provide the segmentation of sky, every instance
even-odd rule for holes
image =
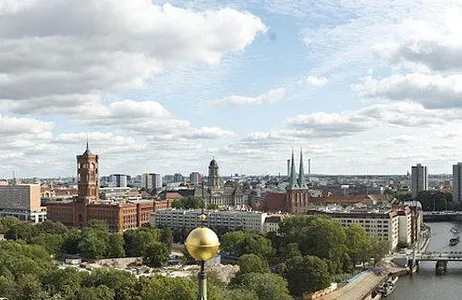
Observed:
[[[427,165],[429,173],[450,173],[452,164],[462,161],[462,72],[462,2],[425,0],[330,0],[162,1],[140,0],[0,0],[0,177],[10,178],[14,170],[18,177],[41,177],[74,176],[76,172],[76,155],[84,152],[87,135],[92,152],[100,155],[100,174],[124,173],[133,175],[149,172],[164,174],[199,172],[206,173],[209,160],[216,158],[222,176],[242,172],[246,174],[286,174],[286,161],[294,148],[297,160],[302,147],[305,160],[311,159],[311,172],[326,174],[404,174],[416,163]]]

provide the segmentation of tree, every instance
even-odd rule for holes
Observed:
[[[75,294],[69,299],[71,300],[113,300],[115,296],[115,295],[114,291],[104,285],[100,285],[102,286],[92,287],[83,287]]]
[[[195,209],[202,208],[203,202],[201,197],[191,196],[187,196],[189,197],[175,199],[172,201],[171,206],[172,208],[183,209]]]
[[[140,228],[136,230],[129,230],[124,232],[123,237],[125,241],[125,252],[128,257],[137,257],[144,256],[148,247],[155,242],[159,242],[158,231],[154,229],[146,228]]]
[[[346,239],[346,235],[342,226],[337,222],[326,216],[295,216],[285,219],[280,223],[279,231],[281,235],[282,244],[297,243],[300,251],[302,255],[311,255],[330,260],[334,272],[341,267],[342,256],[343,258],[346,251],[345,243]]]
[[[34,237],[31,242],[42,246],[50,253],[52,254],[56,254],[60,253],[64,243],[64,236],[65,235],[61,234],[43,233],[38,236]]]
[[[10,228],[22,221],[18,221],[20,220],[14,217],[6,217],[4,218],[0,218],[0,232],[1,234],[5,234]]]
[[[172,231],[168,228],[164,229],[160,229],[159,232],[159,238],[160,242],[164,243],[167,247],[169,251],[171,251],[173,244],[173,235]]]
[[[154,242],[148,246],[145,252],[143,259],[145,264],[151,267],[160,267],[166,263],[168,262],[169,258],[170,252],[166,245],[158,242]]]
[[[108,257],[111,258],[121,258],[126,256],[125,250],[124,247],[125,242],[122,235],[117,233],[110,235],[109,242],[109,252]]]
[[[262,259],[257,255],[253,254],[245,254],[240,258],[238,263],[239,267],[239,270],[238,275],[240,275],[250,273],[268,273],[269,271],[269,266],[267,262]]]
[[[13,225],[6,231],[4,235],[5,239],[15,240],[20,239],[29,242],[34,235],[34,229],[31,224],[23,222],[21,222]]]
[[[364,262],[368,260],[368,255],[370,251],[371,247],[371,242],[368,236],[363,227],[357,224],[352,224],[345,229],[346,239],[347,253],[352,263],[353,270],[355,268],[356,264],[360,262]]]
[[[256,292],[252,290],[252,291],[237,288],[235,289],[227,290],[223,290],[221,291],[222,295],[219,299],[233,300],[259,300],[258,296]]]
[[[371,245],[370,252],[369,256],[374,259],[374,264],[375,264],[381,260],[388,252],[389,247],[388,245],[388,241],[375,237],[371,237]]]
[[[291,258],[299,256],[302,256],[297,243],[291,243],[287,244],[283,244],[280,249],[279,254],[280,261],[284,261]]]
[[[40,224],[35,225],[35,229],[38,234],[46,233],[51,234],[61,234],[61,235],[67,232],[69,230],[60,222],[54,222],[50,220],[46,220],[42,223],[38,223]]]
[[[62,247],[62,252],[69,254],[77,254],[78,252],[78,245],[80,241],[81,237],[81,233],[78,230],[74,229],[75,230],[70,230],[64,235],[64,239]]]
[[[140,278],[141,292],[140,297],[144,300],[156,300],[160,299],[177,300],[197,300],[197,287],[196,282],[191,279],[187,278],[173,278],[161,276],[154,276],[152,277],[144,277]]]
[[[211,210],[215,210],[219,209],[219,208],[218,204],[212,203],[211,203],[207,205],[207,209]]]
[[[245,254],[255,254],[261,256],[262,258],[269,259],[273,255],[274,251],[271,244],[271,241],[258,233],[237,231],[235,232],[229,232],[223,235],[221,243],[222,250],[230,255],[241,256]]]
[[[277,274],[265,273],[266,274],[258,273],[247,273],[240,276],[238,281],[233,285],[237,288],[245,290],[256,293],[259,300],[287,300],[292,299],[289,294],[287,287],[287,283],[284,278]]]
[[[78,244],[78,249],[81,256],[85,258],[101,259],[107,257],[109,250],[109,241],[100,238],[96,232],[89,230],[83,234],[81,239]]]
[[[89,275],[85,272],[81,272],[74,268],[67,268],[63,269],[55,269],[49,272],[44,276],[42,278],[42,287],[46,290],[51,294],[59,294],[63,297],[67,299],[77,293],[81,287],[83,280]]]
[[[320,289],[326,288],[330,284],[332,279],[326,262],[315,256],[306,256],[302,257],[295,257],[286,261],[284,264],[285,265],[284,276],[287,279],[290,292],[294,295],[301,296],[306,292],[313,292]]]
[[[113,269],[97,269],[93,270],[91,274],[86,281],[86,285],[93,286],[98,286],[102,285],[106,286],[115,292],[115,300],[132,300],[135,296],[139,294],[138,287],[138,281],[136,277],[132,274],[125,271]]]
[[[440,211],[447,210],[448,204],[448,199],[445,194],[439,191],[420,191],[417,195],[415,199],[416,200],[420,202],[424,211]],[[451,201],[452,203],[452,198]]]

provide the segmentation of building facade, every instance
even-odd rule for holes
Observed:
[[[357,224],[364,228],[364,229],[368,235],[376,237],[382,240],[388,241],[388,251],[394,251],[400,239],[400,232],[399,228],[400,222],[399,216],[397,211],[392,209],[384,210],[367,210],[358,209],[356,210],[315,210],[308,212],[308,214],[317,215],[326,215],[339,222],[342,226],[347,227],[353,224]],[[407,230],[411,225],[411,221],[409,217],[409,224],[405,224],[404,226]],[[407,236],[401,239],[407,239]],[[407,231],[404,235],[408,235]],[[410,239],[410,231],[409,233],[409,237]]]
[[[193,185],[198,186],[202,181],[202,175],[198,172],[194,172],[190,173],[190,183]]]
[[[453,165],[453,201],[457,203],[458,202],[462,201],[462,163],[460,162],[457,164]]]
[[[142,175],[141,182],[141,186],[145,188],[147,190],[158,189],[162,187],[162,177],[160,174],[156,173],[146,173]]]
[[[203,212],[207,216],[203,226],[218,228],[223,228],[229,231],[237,230],[250,231],[257,231],[265,234],[265,220],[268,214],[263,212],[241,211],[228,211],[213,210]],[[159,210],[151,214],[151,226],[155,228],[169,228],[174,230],[183,228],[192,229],[199,227],[200,225],[199,217],[202,213],[201,209],[182,210],[184,209],[168,209],[164,210]]]
[[[127,186],[127,175],[123,174],[113,174],[109,176],[109,187],[117,187],[126,188]]]
[[[428,178],[427,167],[420,164],[415,165],[417,166],[412,166],[411,175],[411,189],[412,197],[416,197],[419,192],[428,190]]]
[[[207,205],[212,204],[216,205],[221,208],[232,207],[239,207],[241,208],[248,204],[248,196],[244,192],[244,190],[240,187],[221,187],[221,179],[218,172],[219,167],[215,159],[210,162],[209,166],[208,183],[207,187],[202,186],[194,188],[194,195],[192,196],[202,197]]]
[[[152,212],[160,206],[154,201],[146,200],[121,202],[117,201],[103,201],[99,199],[98,165],[99,161],[98,155],[95,155],[88,149],[88,142],[86,150],[82,155],[77,155],[77,169],[78,195],[71,200],[55,201],[47,202],[48,218],[54,221],[58,221],[70,227],[81,228],[86,226],[90,220],[104,220],[107,224],[111,232],[122,232],[129,229],[134,229],[149,223],[149,219]]]
[[[40,199],[41,195],[40,184],[20,184],[16,185],[0,185],[0,217],[14,216],[20,220],[36,223],[43,222],[47,217],[46,207],[41,207]]]

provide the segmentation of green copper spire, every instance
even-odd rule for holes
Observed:
[[[303,163],[303,159],[302,148],[300,148],[300,163],[299,170],[298,187],[302,189],[307,188],[305,180],[304,171]]]
[[[296,189],[298,188],[298,184],[297,182],[295,168],[294,155],[294,151],[292,151],[291,166],[291,171],[289,180],[289,184],[287,189],[290,190]]]

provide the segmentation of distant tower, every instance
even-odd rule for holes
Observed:
[[[462,201],[462,163],[460,162],[457,164],[453,165],[453,200],[456,204],[457,203]]]
[[[299,172],[298,185],[300,189],[306,189],[307,187],[305,179],[305,176],[303,164],[303,158],[302,149],[300,149],[300,159]]]
[[[428,190],[428,178],[427,167],[420,164],[420,163],[415,166],[412,166],[411,173],[411,187],[412,197],[416,197],[419,192]]]
[[[220,179],[218,170],[219,168],[217,163],[214,158],[210,163],[209,166],[208,183],[208,187],[212,189],[219,189],[220,187]]]
[[[74,224],[80,227],[86,226],[87,222],[87,213],[86,206],[87,204],[97,202],[99,199],[99,187],[98,164],[98,155],[91,153],[88,144],[88,140],[87,140],[85,153],[77,156],[77,173],[78,191],[78,195],[75,201],[75,205]]]
[[[308,159],[308,182],[311,182],[311,159]]]
[[[291,163],[290,159],[287,159],[287,175],[289,178],[290,174],[290,161]]]
[[[295,168],[294,153],[292,150],[291,164],[291,168],[289,180],[289,184],[287,189],[290,190],[298,189],[298,185],[296,175]]]

